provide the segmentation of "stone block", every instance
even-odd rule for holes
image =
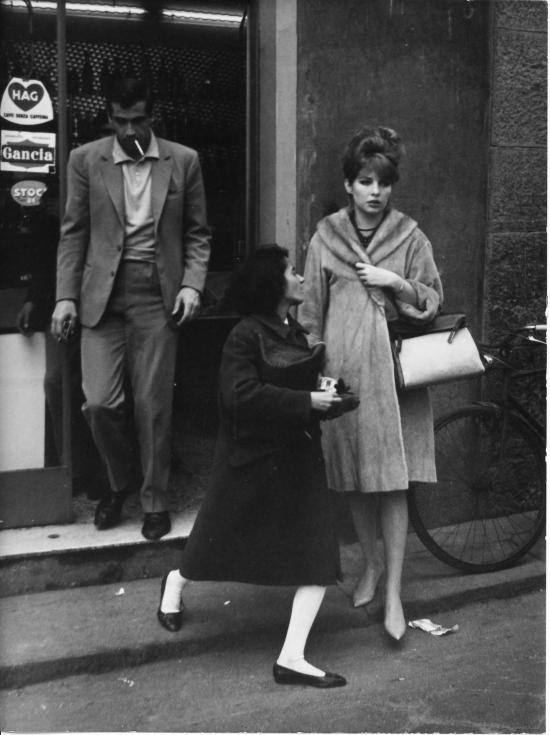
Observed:
[[[542,148],[493,148],[491,154],[489,188],[489,231],[493,233],[504,232],[517,232],[546,231],[546,149]]]
[[[496,3],[495,10],[495,23],[498,28],[508,28],[539,31],[547,29],[547,3],[543,0],[500,0]]]
[[[500,332],[508,327],[519,327],[525,323],[545,322],[546,290],[546,233],[542,231],[529,233],[505,233],[491,235],[488,240],[486,267],[486,305],[488,335]]]
[[[493,97],[493,114],[492,143],[496,145],[546,145],[547,118],[546,93],[547,81],[547,57],[546,36],[541,34],[510,31],[497,31],[495,42],[495,50],[492,85]]]

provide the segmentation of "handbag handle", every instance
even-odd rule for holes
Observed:
[[[450,344],[452,344],[456,334],[459,329],[464,327],[466,323],[466,318],[464,314],[458,314],[455,322],[451,329],[447,342]]]

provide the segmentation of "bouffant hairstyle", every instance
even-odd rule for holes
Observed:
[[[234,273],[224,298],[225,304],[242,315],[254,313],[265,314],[273,314],[286,289],[285,271],[287,266],[288,250],[275,244],[269,244],[261,246],[250,254],[240,268]]]
[[[356,132],[347,146],[343,158],[343,171],[346,180],[351,183],[355,180],[361,170],[366,166],[370,167],[378,176],[381,182],[393,185],[399,180],[398,165],[405,150],[400,137],[394,130],[382,126],[372,127],[364,126]]]
[[[129,77],[113,78],[107,87],[106,94],[107,112],[111,116],[113,103],[119,104],[122,108],[127,109],[144,100],[146,104],[145,108],[148,115],[152,113],[153,102],[150,87],[144,79]]]

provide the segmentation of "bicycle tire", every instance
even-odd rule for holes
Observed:
[[[546,484],[543,441],[520,415],[511,411],[506,412],[496,404],[471,404],[442,416],[435,424],[435,447],[438,482],[429,484],[418,483],[411,487],[408,497],[410,521],[423,545],[440,560],[455,568],[468,573],[492,572],[512,566],[537,542],[545,528]],[[504,415],[508,420],[505,442],[502,434]]]

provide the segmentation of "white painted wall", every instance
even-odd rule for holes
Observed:
[[[28,338],[18,334],[0,335],[0,471],[38,468],[44,466],[45,419],[45,401],[43,383],[45,371],[45,342],[43,333],[36,333]]]

